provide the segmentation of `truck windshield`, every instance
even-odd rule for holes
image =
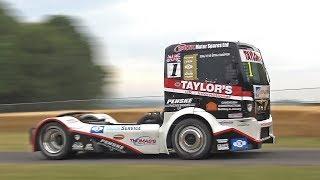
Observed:
[[[246,76],[247,80],[250,84],[257,85],[268,85],[269,83],[266,71],[264,66],[262,65],[264,64],[249,62],[242,62]]]
[[[248,82],[253,85],[268,85],[269,83],[269,81],[266,70],[264,66],[263,60],[261,55],[259,51],[258,50],[250,49],[240,49],[239,51],[244,70],[246,77],[245,77]]]

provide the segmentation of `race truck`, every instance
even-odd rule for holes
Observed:
[[[234,152],[261,148],[263,143],[273,143],[275,139],[273,132],[272,118],[270,114],[270,93],[269,78],[259,49],[251,45],[238,42],[216,41],[207,41],[205,42],[192,42],[172,45],[166,48],[164,62],[164,108],[162,112],[150,112],[135,123],[121,123],[107,114],[100,113],[80,112],[65,113],[55,117],[45,119],[39,123],[31,131],[31,141],[34,151],[40,151],[49,159],[63,159],[78,152],[153,154],[166,154],[175,153],[183,159],[199,159],[206,158],[211,152]]]

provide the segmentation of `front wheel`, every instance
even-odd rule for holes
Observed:
[[[180,157],[184,159],[202,159],[206,157],[208,157],[207,156],[211,150],[212,144],[212,134],[206,124],[196,119],[193,119],[189,118],[191,119],[186,119],[178,123],[175,127],[172,134],[172,141],[173,147],[176,152],[179,156]]]
[[[71,151],[70,139],[68,135],[68,133],[63,126],[58,123],[52,122],[54,123],[49,123],[44,125],[40,130],[38,138],[38,144],[42,153],[49,159],[55,159],[53,160],[63,159],[67,158]]]

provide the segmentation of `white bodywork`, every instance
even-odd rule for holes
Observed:
[[[262,121],[258,121],[254,118],[230,119],[217,119],[209,113],[202,109],[191,107],[175,112],[164,112],[164,120],[162,126],[155,124],[123,124],[119,123],[114,119],[108,115],[104,114],[90,114],[100,119],[104,118],[106,122],[113,123],[109,125],[97,125],[84,123],[71,116],[58,117],[54,119],[68,127],[70,131],[76,134],[85,134],[89,136],[92,135],[100,137],[104,137],[110,139],[114,142],[126,145],[126,147],[130,147],[138,152],[145,154],[157,154],[162,153],[169,154],[169,151],[166,140],[171,126],[179,117],[186,115],[195,115],[201,117],[208,122],[212,131],[212,135],[221,132],[232,129],[239,131],[254,141],[261,142],[260,135],[261,127],[270,127],[270,137],[274,137],[272,130],[272,118]],[[124,138],[121,139],[115,139],[115,137],[120,135]]]

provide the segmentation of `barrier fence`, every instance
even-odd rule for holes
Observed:
[[[85,99],[65,100],[54,101],[32,102],[13,103],[5,104],[0,104],[0,112],[18,112],[39,111],[62,110],[68,110],[91,109],[108,109],[131,108],[140,108],[147,107],[156,108],[163,107],[164,101],[163,96],[140,96],[136,97],[130,97],[108,98]],[[276,90],[271,90],[271,103],[278,104],[295,104],[312,105],[316,105],[320,104],[320,87],[313,87],[311,88],[282,89]]]

